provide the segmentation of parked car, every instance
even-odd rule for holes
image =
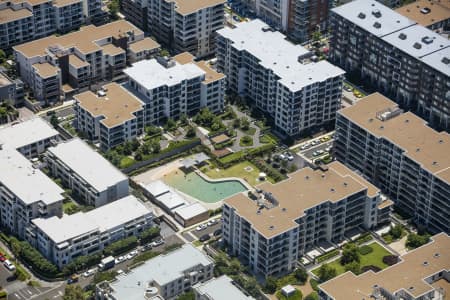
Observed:
[[[206,229],[208,225],[206,224],[201,224],[196,227],[196,231],[201,231]]]
[[[124,273],[124,271],[120,269],[119,270],[118,269],[116,273],[118,274],[116,275],[120,275]]]
[[[286,160],[287,158],[284,154],[280,154],[279,157],[281,160]]]
[[[10,271],[15,271],[16,269],[16,268],[12,262],[8,260],[5,260],[4,262],[4,266]]]
[[[344,90],[348,92],[352,92],[353,90],[350,86],[344,85]]]
[[[6,259],[6,257],[2,254],[0,252],[0,262],[4,262]]]
[[[82,274],[83,276],[84,277],[89,277],[93,275],[94,275],[95,271],[95,269],[90,269],[86,271]]]
[[[218,223],[217,219],[213,219],[213,220],[208,221],[207,226],[212,226]]]
[[[210,239],[210,235],[208,234],[204,234],[206,235],[202,235],[199,239],[200,242],[204,242]]]
[[[318,156],[323,154],[325,152],[322,150],[318,150],[313,152],[313,156]]]
[[[166,242],[162,239],[158,239],[156,240],[151,243],[152,247],[156,247],[164,244]]]
[[[294,156],[290,153],[289,154],[287,157],[287,158],[289,161],[293,161],[294,160]]]
[[[142,245],[141,252],[144,252],[152,249],[152,246],[150,242],[149,244],[147,244],[143,246]]]
[[[222,229],[218,229],[214,231],[213,234],[215,237],[216,237],[222,234]]]
[[[310,146],[310,144],[308,143],[303,145],[300,147],[300,150],[305,150],[309,148]]]
[[[118,264],[122,262],[126,259],[124,256],[120,256],[115,259],[115,264]]]
[[[312,141],[311,144],[312,146],[316,146],[316,145],[320,144],[320,141],[316,140]]]
[[[72,284],[78,282],[79,280],[79,276],[75,274],[70,277],[69,278],[67,281],[68,284]]]
[[[127,260],[130,260],[136,256],[137,256],[138,252],[139,251],[135,250],[133,251],[132,251],[129,253],[128,254],[126,257]]]
[[[7,283],[8,282],[11,282],[17,280],[18,277],[15,272],[14,274],[6,278]]]

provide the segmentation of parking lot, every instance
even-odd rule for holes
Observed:
[[[322,158],[330,154],[332,149],[333,143],[333,133],[329,133],[322,136],[302,143],[293,147],[292,147],[294,151],[298,151],[296,153],[307,161],[312,162],[318,158]]]

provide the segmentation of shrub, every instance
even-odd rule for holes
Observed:
[[[156,237],[159,236],[160,232],[160,228],[158,227],[154,226],[152,227],[147,229],[140,233],[139,238],[142,245],[142,243],[144,244],[150,241]]]
[[[344,266],[346,271],[350,271],[357,275],[361,273],[361,267],[359,262],[355,261],[349,263]]]
[[[294,273],[294,275],[298,283],[303,284],[307,281],[308,277],[308,275],[305,269],[301,267],[297,269],[296,269]]]
[[[319,283],[315,279],[311,278],[309,281],[309,282],[311,286],[314,291],[318,291],[318,287]]]
[[[97,264],[101,261],[102,256],[100,252],[95,254],[87,255],[85,256],[81,256],[77,257],[64,267],[63,272],[66,275],[68,275],[84,269],[93,266]]]
[[[104,249],[104,254],[107,256],[111,255],[115,256],[116,255],[121,254],[136,247],[138,243],[136,237],[132,236],[131,237],[121,240],[118,241],[111,244]]]
[[[337,249],[335,249],[331,251],[321,255],[317,257],[316,258],[316,262],[318,262],[319,263],[329,259],[338,255],[339,255],[339,250]]]
[[[354,261],[359,262],[360,260],[359,256],[358,249],[355,244],[351,243],[348,243],[344,248],[341,259],[340,260],[341,265],[345,265]]]
[[[269,277],[266,278],[266,282],[264,286],[263,287],[263,291],[268,294],[272,294],[276,292],[277,288],[277,280],[274,278],[269,276]]]
[[[369,241],[373,239],[372,234],[371,236],[370,232],[367,232],[363,234],[355,240],[355,243],[359,245]]]
[[[369,266],[365,266],[361,268],[361,273],[363,273],[367,271],[371,270],[375,272],[377,272],[381,271],[381,268],[378,267],[373,265],[367,265]]]
[[[359,248],[359,253],[362,255],[366,255],[372,252],[373,252],[373,248],[367,245],[365,245],[360,247]]]
[[[312,292],[305,297],[304,300],[319,300],[319,296],[318,296],[317,292],[314,291]]]
[[[321,282],[324,282],[335,277],[337,274],[337,273],[336,269],[327,264],[323,264],[319,269],[318,276],[319,277]]]
[[[0,299],[7,299],[7,297],[8,295],[6,291],[0,291]]]
[[[407,238],[406,245],[408,248],[413,249],[417,248],[427,243],[428,243],[429,239],[430,239],[430,235],[426,234],[422,235],[414,234],[416,233],[410,233]]]
[[[402,225],[396,225],[390,228],[389,234],[396,240],[401,238],[404,231],[404,230]]]
[[[389,266],[391,266],[397,263],[398,261],[398,257],[394,255],[388,255],[383,257],[382,261]]]

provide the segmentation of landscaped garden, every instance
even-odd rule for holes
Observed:
[[[216,167],[211,163],[201,168],[201,171],[209,177],[213,179],[218,179],[222,178],[235,177],[243,179],[253,186],[260,183],[259,178],[260,171],[255,165],[248,161],[244,161],[236,164],[228,168],[224,169]],[[266,180],[272,181],[271,177]]]

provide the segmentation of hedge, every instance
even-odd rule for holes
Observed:
[[[68,264],[64,267],[63,272],[66,275],[68,275],[84,269],[87,268],[91,267],[98,264],[101,261],[102,257],[101,253],[97,253],[93,254],[84,256],[79,256],[74,259]]]
[[[368,232],[363,234],[354,241],[356,244],[360,245],[373,239],[373,236]]]
[[[335,249],[331,251],[317,257],[316,258],[317,263],[320,263],[338,255],[340,253],[338,249]]]
[[[150,242],[151,240],[160,235],[160,228],[155,226],[153,227],[151,227],[145,230],[139,235],[139,239],[141,243],[141,244]]]
[[[388,255],[383,257],[382,261],[389,266],[391,266],[397,263],[398,261],[398,257],[394,255]]]
[[[367,245],[363,245],[365,246],[362,246],[358,249],[360,254],[362,255],[366,255],[372,252],[373,252],[373,248]]]
[[[111,244],[104,249],[104,253],[106,257],[111,255],[115,256],[126,252],[134,248],[138,245],[138,242],[137,237],[133,236],[130,237],[122,240],[120,240]]]

